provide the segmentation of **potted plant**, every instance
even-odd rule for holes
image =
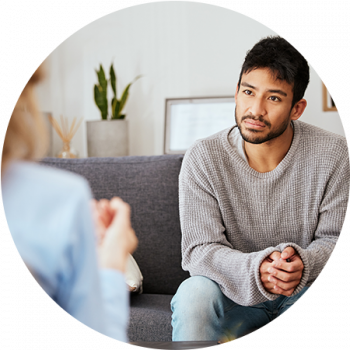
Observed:
[[[102,64],[96,72],[99,83],[94,85],[94,100],[96,105],[100,111],[101,115],[101,120],[97,121],[87,121],[87,130],[88,152],[88,157],[109,157],[124,156],[128,155],[128,126],[125,114],[122,113],[129,96],[129,91],[132,84],[142,76],[137,76],[132,82],[127,85],[121,95],[119,100],[117,96],[117,79],[112,62],[109,72],[110,77],[107,79]],[[110,102],[111,114],[109,114],[108,91],[108,83],[110,83],[113,92],[113,96]]]

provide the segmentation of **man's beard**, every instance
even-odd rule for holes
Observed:
[[[240,123],[238,123],[237,116],[237,108],[235,108],[235,118],[237,126],[242,137],[244,141],[254,144],[260,144],[268,141],[278,137],[284,133],[288,126],[290,122],[289,120],[289,116],[285,119],[278,129],[270,131],[267,135],[259,135],[260,131],[258,130],[250,129],[249,132],[257,135],[248,135],[248,133],[242,133],[241,127],[241,123],[246,119],[250,119],[258,121],[265,124],[267,128],[268,127],[272,127],[270,123],[261,117],[245,116],[242,117]]]

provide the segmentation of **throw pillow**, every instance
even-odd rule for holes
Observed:
[[[130,292],[141,294],[143,290],[142,286],[143,278],[142,274],[135,260],[132,255],[129,255],[125,276],[126,282],[129,287]]]

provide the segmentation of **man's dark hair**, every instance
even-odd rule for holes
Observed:
[[[259,68],[268,68],[275,74],[277,79],[283,80],[292,85],[293,96],[292,107],[303,97],[309,81],[309,67],[307,62],[303,56],[289,43],[284,39],[278,36],[272,36],[260,40],[251,50],[247,52],[240,74],[238,86],[240,87],[241,79],[243,74]]]

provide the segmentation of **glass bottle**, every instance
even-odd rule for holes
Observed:
[[[59,158],[68,158],[66,159],[74,158],[78,158],[78,154],[76,150],[70,146],[70,142],[68,140],[67,142],[63,142],[63,147],[59,154],[56,156]]]

